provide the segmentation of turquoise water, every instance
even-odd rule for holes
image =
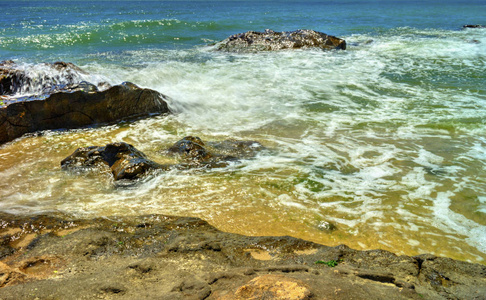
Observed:
[[[140,49],[186,49],[221,40],[234,33],[271,28],[277,31],[308,28],[339,36],[368,33],[378,36],[391,30],[406,27],[417,29],[459,30],[463,24],[484,24],[485,1],[359,1],[167,1],[0,1],[1,8],[0,33],[2,47],[0,57],[42,61],[62,58],[76,61],[94,53]]]
[[[253,235],[291,235],[331,245],[345,243],[360,250],[380,248],[407,254],[430,253],[484,263],[486,254],[486,28],[462,29],[463,24],[486,24],[486,1],[389,1],[239,2],[235,1],[159,2],[0,1],[0,60],[13,59],[31,73],[48,72],[39,62],[71,61],[90,73],[83,80],[116,84],[126,80],[171,96],[170,107],[176,114],[105,127],[64,132],[46,132],[43,136],[21,138],[0,148],[0,209],[15,213],[59,210],[75,214],[100,216],[153,213],[198,216],[224,230]],[[117,189],[108,174],[69,175],[60,171],[59,162],[78,147],[120,141],[129,142],[157,161],[171,160],[159,152],[186,135],[198,135],[204,140],[245,139],[257,140],[270,149],[255,158],[222,169],[162,173],[148,179],[133,189]],[[262,31],[267,28],[277,30],[313,29],[346,39],[347,51],[301,51],[236,55],[216,52],[210,45],[232,34],[253,30]],[[334,223],[338,230],[330,232],[321,230],[326,221]]]

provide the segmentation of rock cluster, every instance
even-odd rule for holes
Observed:
[[[316,48],[325,50],[346,49],[346,44],[345,40],[324,33],[311,30],[300,30],[285,32],[277,32],[268,29],[263,32],[250,31],[243,33],[233,35],[222,41],[216,45],[216,50],[231,52],[246,52],[269,51],[273,51],[289,49],[295,49]]]
[[[188,136],[177,142],[169,148],[161,152],[168,155],[177,156],[181,159],[181,163],[175,164],[160,164],[148,159],[146,155],[131,145],[123,142],[110,143],[105,146],[92,146],[79,148],[61,162],[61,167],[65,170],[76,170],[80,168],[109,168],[113,176],[114,180],[130,180],[143,178],[152,171],[159,170],[199,168],[207,168],[226,167],[231,162],[252,156],[264,148],[260,143],[253,141],[246,141],[228,140],[220,142],[208,143],[209,147],[198,137]]]
[[[486,294],[486,266],[427,255],[401,256],[382,250],[358,251],[345,246],[329,247],[290,237],[251,237],[221,232],[200,219],[157,215],[80,220],[62,214],[21,216],[0,213],[0,299],[39,299],[70,298],[173,299],[409,299],[483,299]],[[56,71],[53,77],[50,72],[35,77],[11,61],[0,62],[0,145],[25,134],[47,129],[74,128],[117,122],[123,119],[169,113],[167,97],[155,91],[141,88],[128,82],[113,86],[102,83],[96,85],[83,80],[85,72],[73,64],[60,62],[42,66]],[[159,164],[131,145],[123,142],[79,148],[61,162],[62,169],[68,170],[109,168],[115,180],[132,180],[142,178],[157,170],[224,167],[242,158],[252,157],[264,148],[259,142],[228,140],[217,142],[204,142],[199,137],[188,136],[159,153],[179,158],[180,162],[175,164]],[[232,36],[216,45],[217,50],[232,52],[246,52],[309,48],[332,49],[346,49],[346,41],[312,30],[281,32],[267,30],[261,33],[252,31]],[[317,228],[330,232],[336,229],[334,224],[322,221]],[[15,98],[18,94],[32,94],[28,97]],[[465,29],[481,27],[477,25],[465,25]]]

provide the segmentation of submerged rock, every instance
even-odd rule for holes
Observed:
[[[209,146],[214,148],[220,153],[224,155],[239,157],[252,157],[256,155],[256,153],[266,148],[260,143],[256,141],[246,141],[231,139],[226,140],[219,142],[208,142]]]
[[[167,153],[173,155],[178,155],[183,158],[189,160],[200,162],[210,159],[213,156],[205,150],[203,141],[198,137],[188,136],[177,142],[172,146],[166,150]]]
[[[93,85],[81,82],[77,85],[77,89],[73,92],[55,92],[42,100],[15,102],[0,108],[0,144],[10,141],[25,134],[43,130],[62,129],[71,129],[100,124],[110,124],[126,119],[132,119],[170,112],[167,103],[168,97],[153,90],[141,88],[132,83],[126,82],[103,91],[97,91]]]
[[[227,155],[205,149],[205,144],[199,137],[187,136],[162,152],[168,155],[176,155],[181,159],[181,163],[175,164],[159,164],[148,159],[145,154],[129,144],[122,142],[112,143],[102,147],[98,146],[94,146],[79,148],[72,154],[66,158],[60,163],[63,170],[73,170],[87,168],[99,168],[108,167],[111,171],[115,180],[127,179],[129,180],[142,178],[152,171],[161,169],[166,170],[173,169],[208,168],[226,167],[231,162],[237,161],[238,159],[256,155],[256,151],[265,149],[260,143],[253,141],[244,141],[230,140],[212,143],[216,150],[219,145],[223,145],[221,149],[239,149],[233,153],[242,155],[235,156]]]
[[[250,31],[243,33],[233,35],[217,44],[216,49],[221,51],[236,52],[272,51],[290,49],[319,48],[325,50],[341,49],[346,50],[346,44],[345,40],[324,33],[311,30],[300,30],[285,32],[277,32],[268,29],[263,32]]]

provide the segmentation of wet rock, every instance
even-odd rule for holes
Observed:
[[[231,162],[237,161],[241,157],[247,158],[250,154],[256,154],[257,149],[265,149],[260,143],[253,141],[244,141],[230,140],[222,142],[212,143],[217,146],[222,144],[228,153],[229,149],[234,149],[233,154],[242,154],[237,157],[210,151],[205,148],[205,143],[198,137],[187,136],[163,152],[168,155],[176,155],[181,159],[181,163],[173,164],[159,164],[147,158],[145,154],[129,144],[122,142],[111,143],[104,146],[92,146],[79,148],[61,162],[61,169],[75,171],[80,169],[93,168],[109,168],[114,177],[114,180],[128,179],[129,180],[142,178],[152,171],[157,170],[165,170],[176,169],[183,170],[193,168],[211,168],[226,167]]]
[[[486,267],[481,265],[467,264],[449,258],[430,256],[432,255],[420,255],[415,257],[419,264],[419,273],[418,278],[422,285],[428,285],[439,294],[445,298],[468,299],[480,299],[486,295],[486,290],[481,288],[486,277]],[[469,284],[478,286],[473,298],[470,290],[464,287],[465,282]],[[423,293],[431,298],[432,292],[428,291]],[[468,273],[468,277],[460,274]],[[482,281],[477,279],[482,277]],[[451,290],[455,290],[452,295]]]
[[[14,95],[18,94],[37,95],[37,96],[50,94],[61,91],[74,91],[81,82],[85,81],[84,79],[88,73],[71,63],[62,62],[48,63],[44,63],[36,65],[19,65],[9,60],[0,62],[0,95]]]
[[[11,235],[5,235],[7,236],[0,237],[0,259],[1,259],[5,256],[12,254],[14,251],[14,249],[13,248],[9,246],[10,238],[11,240]]]
[[[199,137],[188,136],[177,142],[172,146],[166,150],[168,154],[177,155],[183,158],[196,161],[201,161],[211,159],[212,155],[208,153],[204,147],[205,145]]]
[[[166,154],[180,157],[184,162],[190,166],[198,167],[202,166],[212,168],[228,166],[230,162],[238,161],[241,158],[247,158],[255,156],[257,152],[262,150],[265,148],[259,142],[253,141],[226,140],[221,142],[212,142],[204,143],[199,137],[187,136],[173,145],[165,151]]]
[[[256,155],[259,152],[266,148],[260,143],[256,141],[242,141],[240,140],[230,139],[219,142],[208,142],[208,145],[213,148],[217,151],[222,155],[232,156],[241,158],[252,157]]]
[[[311,30],[300,30],[285,32],[277,32],[267,29],[263,32],[249,31],[245,33],[235,34],[217,44],[216,49],[220,51],[235,52],[274,51],[288,49],[296,49],[317,48],[325,50],[341,49],[346,50],[346,44],[345,40],[324,33]]]
[[[146,155],[128,143],[118,142],[101,147],[95,146],[79,148],[72,154],[66,158],[61,163],[61,167],[65,170],[70,170],[89,167],[109,167],[115,180],[128,179],[136,179],[144,177],[150,171],[166,167],[148,159]]]
[[[74,92],[57,92],[49,95],[43,100],[16,102],[0,108],[0,144],[10,141],[25,134],[44,130],[61,129],[70,129],[96,125],[114,123],[126,119],[131,119],[161,114],[170,113],[167,103],[168,97],[153,90],[140,88],[132,83],[126,82],[103,91],[96,91],[96,87],[88,83],[81,82],[77,84]]]
[[[486,26],[482,25],[473,25],[467,24],[469,25],[463,25],[463,28],[485,28]]]

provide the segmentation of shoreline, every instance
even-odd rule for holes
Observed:
[[[265,295],[270,299],[392,299],[482,299],[486,293],[486,266],[425,254],[414,256],[398,255],[382,250],[357,251],[344,245],[330,247],[292,237],[246,236],[223,232],[198,218],[157,215],[86,219],[75,219],[71,216],[59,213],[47,215],[15,215],[0,213],[0,299],[57,299],[69,295],[73,299],[91,298],[118,299],[148,298],[159,297],[163,299],[243,299]],[[288,298],[278,298],[284,294]]]

